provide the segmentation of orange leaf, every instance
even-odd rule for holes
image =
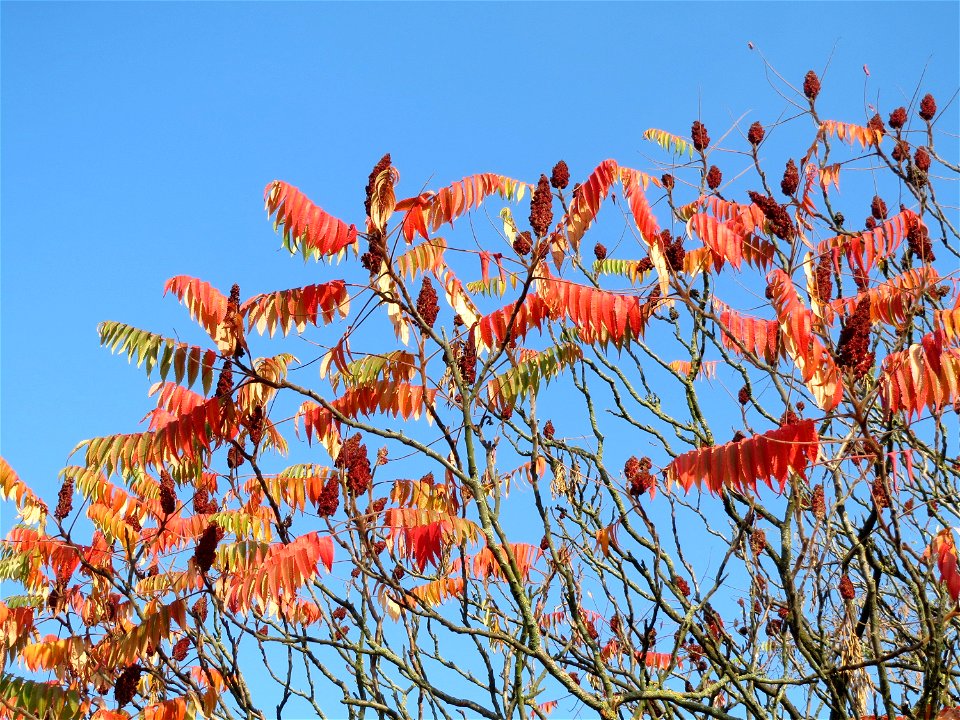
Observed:
[[[593,171],[585,182],[578,189],[569,205],[568,211],[561,222],[565,226],[568,240],[576,250],[579,246],[580,240],[597,215],[601,204],[609,193],[612,186],[618,177],[618,166],[615,160],[609,159],[604,161]]]
[[[648,320],[655,308],[655,303],[649,303],[639,297],[611,292],[558,279],[548,277],[538,281],[538,293],[550,307],[551,317],[560,318],[565,317],[576,325],[581,337],[585,342],[605,345],[610,341],[618,348],[633,338],[642,337]]]
[[[543,299],[536,294],[530,293],[519,303],[511,303],[479,319],[476,331],[477,344],[490,350],[509,341],[507,339],[521,341],[533,327],[540,329],[544,320],[549,317],[549,307]]]
[[[805,478],[807,466],[818,456],[819,440],[813,420],[805,420],[736,442],[694,450],[677,457],[666,469],[668,483],[679,483],[687,492],[695,484],[699,488],[705,485],[708,491],[719,494],[725,486],[741,491],[748,489],[755,494],[757,481],[762,480],[773,490],[771,479],[776,480],[782,493],[790,470]]]
[[[335,280],[327,283],[307,286],[258,295],[251,298],[242,305],[240,311],[247,316],[248,329],[255,327],[261,335],[267,330],[272,338],[278,326],[283,335],[288,335],[293,328],[302,333],[308,323],[315,325],[332,322],[337,313],[342,318],[347,317],[349,310],[349,294],[343,280]]]
[[[354,225],[347,226],[344,222],[328,214],[309,200],[298,188],[280,181],[274,181],[266,186],[264,195],[268,216],[275,216],[275,228],[283,227],[283,245],[292,253],[299,251],[306,257],[310,256],[319,257],[339,254],[347,247],[357,242],[357,232]]]
[[[188,308],[191,318],[199,322],[212,338],[216,339],[218,329],[226,314],[227,306],[227,298],[218,290],[205,281],[187,276],[175,276],[167,281],[164,287],[164,295],[168,292],[173,292],[180,301]]]
[[[938,332],[925,335],[919,343],[913,344],[906,349],[889,355],[884,359],[880,388],[884,405],[893,412],[906,411],[908,419],[915,413],[919,416],[924,406],[932,412],[938,412],[960,397],[960,350],[944,347],[944,334]]]
[[[868,273],[878,259],[891,257],[895,253],[906,236],[912,224],[921,222],[918,216],[910,210],[904,210],[872,230],[865,231],[854,235],[843,235],[825,239],[817,245],[818,256],[828,255],[832,258],[835,271],[840,272],[839,258],[841,252],[845,253],[850,266],[863,273]]]

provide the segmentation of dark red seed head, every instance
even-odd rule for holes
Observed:
[[[529,231],[523,231],[517,235],[513,242],[513,248],[518,255],[525,256],[529,254],[533,246],[532,236]]]
[[[417,311],[423,320],[427,327],[433,328],[439,312],[438,295],[432,284],[430,278],[424,277],[421,289],[417,302]]]
[[[920,106],[919,114],[921,118],[928,122],[932,120],[936,114],[937,110],[937,106],[934,97],[928,93],[922,98]]]
[[[901,106],[892,111],[888,119],[889,126],[894,129],[900,129],[905,125],[907,118],[906,108]]]
[[[884,201],[878,196],[874,196],[871,205],[871,213],[874,218],[878,220],[882,220],[886,219],[888,210]]]
[[[529,219],[531,227],[538,238],[545,237],[553,220],[552,201],[552,194],[549,181],[545,175],[541,175],[531,199],[531,209]]]
[[[722,174],[718,167],[714,165],[711,165],[707,174],[706,179],[707,185],[710,189],[714,190],[719,187],[722,181]]]
[[[817,75],[813,70],[809,70],[804,77],[803,90],[805,96],[811,101],[816,99],[820,92],[821,88],[820,80]]]
[[[791,159],[787,162],[781,184],[781,189],[784,195],[790,196],[794,195],[799,187],[799,175],[797,167],[793,159]]]
[[[845,600],[853,600],[856,596],[856,594],[854,586],[848,575],[843,575],[839,584],[839,590],[841,597]]]
[[[748,131],[748,140],[753,146],[757,146],[763,141],[765,134],[765,130],[761,123],[755,121],[750,127]]]
[[[693,143],[695,149],[701,152],[709,146],[710,140],[707,129],[700,121],[694,121],[691,128],[691,136]]]
[[[569,183],[570,175],[568,167],[565,161],[561,160],[554,167],[551,174],[550,182],[552,186],[557,189],[565,189]]]
[[[867,125],[870,129],[882,134],[886,134],[886,129],[879,113],[875,113],[873,117],[869,120]]]

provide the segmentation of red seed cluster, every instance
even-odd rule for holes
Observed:
[[[891,500],[889,492],[881,477],[874,478],[871,488],[871,494],[876,507],[879,511],[891,507]]]
[[[403,579],[406,573],[403,567],[398,565],[393,568],[392,575],[393,580],[398,582]]]
[[[794,238],[795,230],[789,214],[786,209],[773,198],[750,190],[748,194],[754,204],[762,210],[771,230],[776,237],[789,242]]]
[[[765,531],[761,529],[755,529],[750,534],[750,547],[755,557],[759,557],[766,547],[766,542]]]
[[[741,431],[737,430],[734,434],[731,440],[732,443],[738,443],[746,439],[746,435]]]
[[[264,411],[262,406],[257,405],[247,419],[246,423],[250,439],[254,446],[258,446],[262,440],[266,425]]]
[[[878,196],[874,196],[871,205],[871,214],[875,219],[880,220],[886,219],[888,212],[887,204]]]
[[[386,153],[374,167],[368,177],[368,182],[365,188],[365,196],[364,207],[366,215],[370,217],[372,198],[373,192],[376,180],[380,173],[385,170],[391,165],[392,161],[390,153]]]
[[[341,622],[346,618],[347,612],[346,608],[341,606],[335,609],[332,614],[333,618],[339,622]]]
[[[340,507],[340,481],[336,475],[332,475],[323,485],[323,490],[320,491],[320,497],[317,498],[317,514],[321,517],[329,517],[337,512],[337,508]]]
[[[747,136],[749,142],[754,146],[758,146],[763,140],[765,136],[765,132],[764,128],[760,122],[753,122],[749,129]]]
[[[552,420],[548,420],[544,426],[542,432],[543,436],[548,439],[553,440],[555,433],[554,423],[553,425]]]
[[[561,160],[553,167],[550,179],[550,183],[554,188],[562,190],[568,186],[570,177],[569,169],[565,161]]]
[[[886,129],[879,113],[875,113],[873,117],[868,121],[867,126],[870,129],[881,134],[886,135]]]
[[[875,218],[869,215],[865,220],[865,228],[868,230],[874,230],[877,226],[877,222]]]
[[[655,477],[648,472],[652,466],[652,462],[648,457],[638,458],[631,456],[626,462],[624,468],[624,474],[629,484],[628,489],[629,494],[633,497],[637,497],[644,493],[649,491],[656,483]]]
[[[906,108],[901,106],[892,111],[888,119],[888,123],[891,128],[900,130],[905,125],[907,118]]]
[[[675,185],[675,179],[673,175],[667,173],[661,176],[661,183],[664,188],[669,191],[673,189]]]
[[[205,621],[207,617],[208,607],[208,602],[206,596],[201,596],[194,604],[191,610],[194,615],[198,617],[201,622]]]
[[[740,405],[746,405],[750,401],[751,395],[749,390],[747,386],[743,386],[738,392],[737,398]]]
[[[202,534],[195,548],[194,559],[197,568],[201,573],[205,574],[212,566],[216,556],[216,548],[223,534],[223,530],[218,525],[211,523],[207,527]]]
[[[433,328],[439,312],[438,295],[429,277],[424,277],[422,285],[417,301],[417,311],[428,328]]]
[[[919,114],[922,119],[929,122],[935,117],[937,110],[936,102],[932,94],[927,93],[921,100]]]
[[[695,149],[701,152],[709,146],[710,140],[707,129],[700,121],[694,121],[691,128],[691,136],[693,143]]]
[[[186,657],[191,644],[189,637],[182,637],[174,646],[172,652],[173,659],[179,662],[183,661]]]
[[[647,272],[653,268],[653,262],[648,256],[637,261],[636,268],[639,273]]]
[[[235,469],[239,467],[243,464],[244,459],[239,449],[235,447],[231,447],[228,451],[227,458],[227,464],[229,469]]]
[[[853,600],[856,596],[856,594],[854,586],[848,575],[844,574],[841,578],[839,585],[839,590],[841,597],[845,600]]]
[[[167,470],[163,469],[161,473],[160,494],[159,492],[160,505],[163,512],[168,515],[176,511],[176,493],[173,478]]]
[[[791,196],[795,194],[799,187],[799,175],[797,167],[792,157],[787,162],[781,184],[781,190],[784,195]]]
[[[907,236],[908,244],[908,253],[924,262],[930,262],[935,260],[929,233],[925,225],[915,220],[910,225]]]
[[[544,535],[541,540],[539,546],[542,551],[546,552],[549,548],[549,541],[548,536]]]
[[[931,159],[929,154],[924,147],[919,147],[916,151],[914,157],[914,162],[917,168],[925,173],[929,171],[931,164]]]
[[[779,425],[783,427],[797,423],[800,419],[794,411],[793,409],[788,407],[784,412],[779,419]]]
[[[67,474],[60,489],[58,497],[58,503],[53,516],[58,520],[62,520],[69,516],[72,510],[74,487],[74,478],[72,474]]]
[[[671,236],[669,230],[664,230],[661,234],[661,242],[665,259],[667,264],[672,271],[677,272],[682,271],[686,253],[683,244],[683,238],[679,236],[671,240]]]
[[[372,479],[371,468],[366,446],[361,441],[361,435],[357,433],[343,443],[335,463],[335,467],[345,470],[347,478],[347,487],[351,494],[358,496],[368,490]]]
[[[552,194],[549,181],[545,175],[541,175],[531,198],[531,209],[529,219],[530,225],[536,237],[543,238],[548,232],[553,219],[552,200]]]
[[[673,578],[673,583],[681,595],[688,598],[691,592],[688,582],[684,579],[678,576]]]
[[[195,492],[193,500],[193,508],[195,513],[203,515],[212,514],[218,511],[217,503],[210,499],[208,491],[203,487]]]
[[[831,261],[827,255],[822,255],[818,261],[815,271],[816,292],[818,301],[822,304],[829,303],[832,298],[833,293],[832,272]]]
[[[528,255],[532,249],[533,245],[533,241],[531,233],[528,231],[523,231],[518,234],[513,242],[513,248],[516,253],[522,257]]]
[[[386,261],[388,256],[386,241],[382,234],[379,230],[373,229],[368,233],[368,251],[361,256],[361,265],[372,274],[378,274],[382,266]]]
[[[472,385],[476,382],[476,370],[477,356],[475,338],[474,334],[470,332],[465,343],[462,343],[457,354],[457,360],[458,368],[465,384]]]
[[[215,395],[218,399],[225,400],[230,398],[233,390],[232,363],[230,360],[226,360],[220,373],[218,379]]]
[[[811,101],[816,99],[820,92],[821,88],[821,82],[817,75],[813,70],[809,70],[804,77],[803,88],[804,95]]]
[[[710,189],[714,190],[719,187],[722,181],[722,174],[718,167],[714,165],[711,165],[706,176],[707,185]]]
[[[595,256],[598,261],[602,261],[606,259],[607,255],[607,248],[601,243],[597,243],[594,248],[594,252]]]
[[[910,146],[906,141],[898,140],[895,145],[891,155],[894,160],[899,163],[909,158],[910,152]]]
[[[140,675],[144,672],[143,668],[136,664],[127,667],[121,672],[114,685],[114,698],[119,707],[123,707],[132,701],[136,693]]]
[[[837,365],[848,370],[859,380],[872,368],[874,361],[874,353],[869,350],[872,325],[870,317],[871,307],[871,302],[869,294],[863,294],[857,303],[853,314],[846,319],[841,330],[837,348]]]

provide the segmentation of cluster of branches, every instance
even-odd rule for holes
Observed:
[[[296,716],[546,718],[553,712],[608,718],[950,718],[959,712],[957,525],[956,409],[960,398],[960,307],[956,212],[937,200],[936,187],[959,171],[935,146],[938,111],[933,96],[860,124],[822,119],[816,110],[821,81],[810,72],[789,122],[751,125],[721,149],[698,120],[687,138],[654,128],[645,133],[670,159],[650,174],[607,160],[573,188],[565,162],[531,184],[492,174],[473,175],[439,191],[397,200],[398,173],[386,155],[369,175],[363,229],[331,217],[288,183],[270,183],[265,201],[289,251],[319,260],[358,254],[363,276],[249,297],[182,276],[167,283],[216,346],[190,345],[113,321],[100,325],[101,343],[160,377],[148,430],[81,442],[53,511],[2,461],[0,488],[21,514],[0,550],[0,579],[18,582],[23,592],[0,603],[1,715],[14,718],[144,718]],[[507,203],[482,231],[456,246],[436,233],[498,198]],[[315,357],[251,356],[278,332],[324,346]],[[310,463],[282,467],[292,424],[310,447]],[[805,136],[793,159],[770,160],[772,137]],[[613,250],[584,240],[591,231],[620,239]],[[724,184],[720,150],[728,167],[744,176]],[[303,381],[317,366],[328,387]]]

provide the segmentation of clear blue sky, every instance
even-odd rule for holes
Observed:
[[[151,405],[144,375],[98,347],[96,323],[110,318],[197,342],[202,339],[174,299],[159,297],[165,279],[180,273],[202,277],[225,290],[237,281],[246,295],[332,276],[282,253],[261,205],[263,186],[275,177],[298,185],[329,212],[360,225],[366,174],[386,150],[402,173],[401,193],[415,195],[423,184],[438,187],[475,172],[492,171],[531,181],[564,157],[578,180],[607,156],[645,170],[659,151],[640,136],[651,125],[685,135],[699,113],[716,138],[744,113],[767,123],[788,107],[767,84],[755,44],[783,75],[799,86],[807,69],[827,70],[820,106],[824,117],[864,122],[864,64],[870,68],[865,100],[887,111],[910,100],[918,83],[944,104],[958,88],[958,3],[572,3],[558,4],[2,3],[2,350],[0,354],[0,452],[24,478],[55,500],[57,472],[79,439],[131,430]],[[12,519],[12,507],[3,506],[4,531]],[[956,103],[946,121],[957,129]]]
[[[839,118],[862,122],[864,63],[870,68],[869,99],[888,109],[912,96],[918,80],[944,102],[958,87],[957,3],[332,4],[2,3],[2,418],[0,452],[29,480],[51,489],[70,449],[82,438],[129,430],[149,407],[144,376],[97,347],[96,323],[110,318],[160,332],[195,332],[175,300],[159,297],[164,280],[179,273],[202,277],[225,289],[239,281],[246,295],[305,282],[318,272],[282,255],[262,208],[262,187],[276,177],[298,185],[327,210],[350,221],[362,222],[362,192],[370,166],[390,150],[409,194],[485,170],[532,180],[563,156],[578,179],[606,156],[644,169],[658,150],[639,137],[651,125],[684,134],[698,111],[716,136],[744,112],[768,123],[786,106],[766,84],[760,58],[746,46],[751,40],[786,77],[799,84],[806,69],[827,70],[822,106]]]

